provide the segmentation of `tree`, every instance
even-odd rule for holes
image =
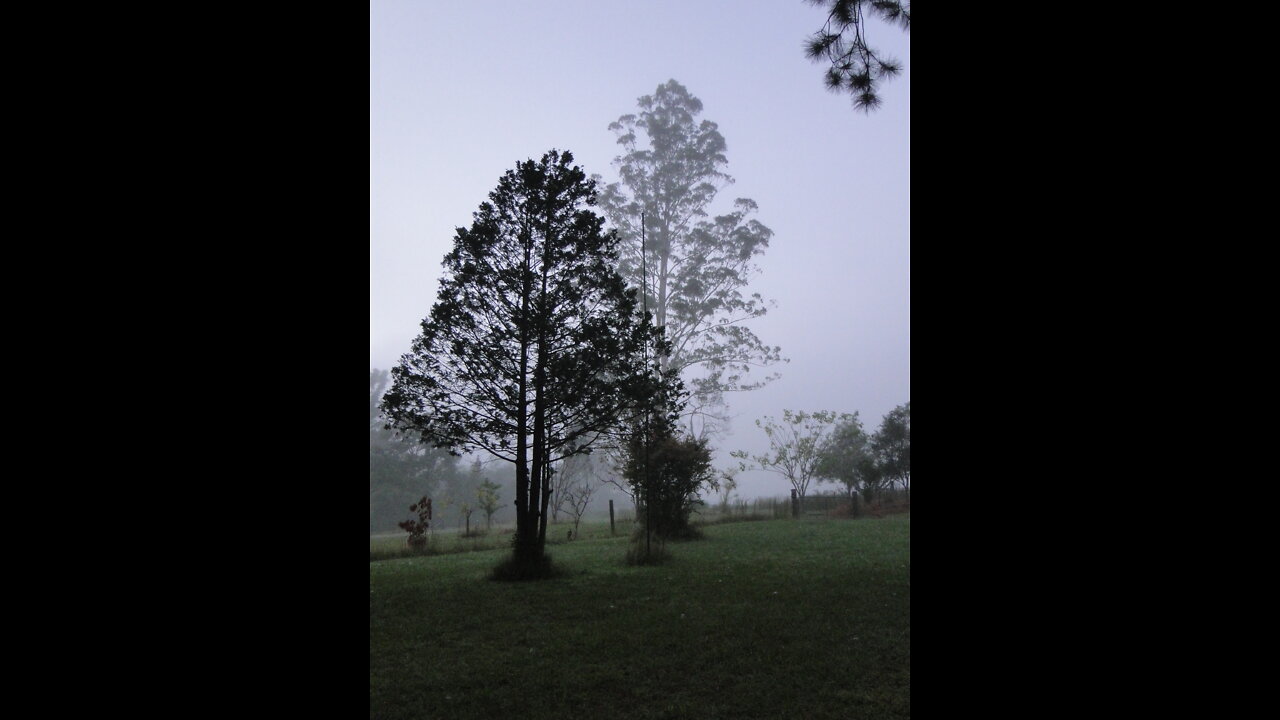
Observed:
[[[460,522],[460,529],[465,537],[471,534],[469,522],[471,516],[480,505],[479,500],[480,490],[484,481],[482,477],[483,465],[480,459],[476,457],[471,464],[470,471],[465,474],[461,474],[451,483],[445,495],[442,509],[450,507],[456,508]]]
[[[884,416],[880,427],[872,439],[872,447],[883,475],[906,491],[909,498],[910,474],[910,401],[902,405],[898,406]]]
[[[644,403],[631,418],[631,432],[617,449],[618,473],[627,481],[628,493],[636,503],[637,521],[644,526],[644,542],[628,551],[628,562],[651,563],[666,557],[661,545],[669,538],[693,538],[698,536],[689,521],[692,508],[701,503],[700,490],[704,484],[714,487],[715,481],[707,439],[678,435],[679,422],[689,394],[675,371],[657,369],[650,375],[651,391],[643,397]],[[655,538],[659,540],[657,553],[652,545]],[[665,349],[659,348],[659,358]]]
[[[577,538],[581,518],[585,512],[593,495],[599,486],[592,475],[588,471],[579,475],[574,483],[567,488],[564,492],[566,511],[574,517],[573,537]]]
[[[857,501],[856,495],[860,490],[866,499],[870,500],[871,495],[879,485],[880,475],[877,458],[856,411],[845,420],[836,425],[826,440],[819,448],[819,462],[815,472],[819,478],[842,483],[853,502]]]
[[[457,227],[454,249],[445,257],[438,297],[411,348],[393,370],[393,384],[382,400],[383,411],[403,428],[411,429],[425,442],[452,450],[480,450],[516,466],[516,531],[511,577],[539,576],[551,570],[544,551],[551,462],[589,449],[592,439],[617,427],[644,389],[646,373],[641,353],[646,341],[661,344],[653,327],[639,314],[636,294],[617,272],[618,238],[603,231],[604,219],[590,210],[596,201],[596,185],[573,161],[572,153],[553,150],[506,173],[475,214],[471,228]]]
[[[806,56],[816,62],[830,62],[825,77],[827,88],[837,92],[849,92],[852,96],[854,108],[868,113],[882,104],[878,91],[880,81],[897,75],[902,68],[898,62],[880,54],[867,44],[867,11],[888,23],[899,25],[905,32],[910,30],[910,3],[899,0],[808,0],[811,4],[829,9],[827,20],[822,29],[809,38],[806,45]]]
[[[411,519],[398,523],[399,527],[409,533],[407,544],[410,548],[421,549],[426,547],[431,531],[433,516],[431,499],[425,496],[409,506],[409,511],[418,515],[418,520]]]
[[[734,181],[724,170],[726,144],[715,123],[697,119],[703,104],[674,79],[638,99],[640,113],[624,115],[609,126],[626,152],[614,160],[621,182],[609,184],[601,195],[601,208],[622,237],[620,271],[633,284],[647,289],[647,302],[673,348],[661,365],[682,374],[691,392],[687,422],[695,436],[704,437],[724,421],[725,392],[752,390],[777,377],[772,375],[752,381],[747,376],[753,366],[766,366],[781,362],[781,348],[767,346],[743,323],[766,314],[766,303],[759,294],[746,295],[743,288],[759,270],[753,261],[766,250],[772,231],[751,217],[758,208],[752,200],[739,198],[728,213],[710,218],[708,211],[720,188]],[[642,214],[645,246],[642,254]]]
[[[444,451],[400,437],[385,427],[386,419],[381,416],[378,405],[389,382],[389,374],[386,370],[370,369],[370,532],[393,531],[403,518],[407,507],[422,497],[437,495],[460,474],[457,460]]]
[[[481,485],[477,491],[477,502],[480,509],[484,511],[486,515],[486,530],[491,529],[492,525],[492,517],[499,507],[499,496],[498,492],[501,488],[498,484],[486,479]]]
[[[728,468],[719,470],[715,478],[716,482],[714,488],[720,496],[721,504],[721,512],[726,514],[729,510],[729,503],[732,493],[737,489],[738,485],[736,477],[738,470],[737,468]]]
[[[770,442],[770,452],[751,458],[761,469],[779,473],[788,479],[798,496],[803,499],[822,459],[820,450],[835,422],[846,423],[856,416],[828,411],[809,412],[794,412],[784,409],[782,423],[777,422],[771,417],[756,421],[756,425],[765,430]],[[734,451],[731,455],[740,459],[740,470],[744,471],[750,468],[746,462],[748,455],[745,451]]]
[[[554,466],[551,476],[551,484],[552,494],[549,506],[552,523],[558,522],[558,513],[567,510],[568,492],[578,481],[582,477],[591,470],[594,454],[579,454],[566,457]]]
[[[663,428],[653,428],[649,434],[638,433],[632,438],[624,474],[633,485],[633,495],[639,501],[637,521],[645,523],[646,535],[663,539],[695,537],[690,521],[692,510],[701,503],[700,492],[703,485],[711,485],[713,476],[707,438],[679,437]]]

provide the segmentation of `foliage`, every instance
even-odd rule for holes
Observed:
[[[486,528],[492,528],[492,516],[499,508],[500,504],[498,491],[502,488],[498,484],[486,479],[477,490],[477,501],[479,508],[485,512],[486,518]]]
[[[409,533],[408,543],[409,547],[420,548],[425,547],[432,518],[432,502],[430,498],[424,496],[409,507],[409,512],[418,512],[418,518],[400,522],[399,527]]]
[[[470,470],[466,473],[460,473],[453,483],[449,485],[442,504],[442,508],[452,508],[456,511],[460,524],[460,529],[465,536],[471,533],[469,519],[479,507],[480,491],[484,480],[482,476],[483,464],[478,457],[471,462]]]
[[[676,436],[666,428],[655,428],[649,433],[637,432],[629,441],[624,477],[631,483],[637,501],[637,524],[642,523],[652,536],[662,539],[687,539],[700,536],[689,520],[696,506],[703,504],[699,493],[704,485],[710,486],[713,479],[710,450],[706,439]]]
[[[646,288],[648,305],[673,348],[662,364],[684,376],[692,394],[688,419],[699,437],[714,431],[723,417],[724,393],[757,388],[777,375],[752,380],[746,376],[753,366],[767,366],[781,361],[780,348],[767,346],[742,323],[766,314],[766,304],[759,294],[746,295],[743,288],[759,270],[753,261],[766,250],[772,231],[751,217],[758,208],[753,200],[738,198],[729,213],[710,218],[708,211],[720,188],[734,181],[724,170],[726,144],[715,123],[697,119],[704,106],[674,78],[638,100],[639,113],[624,115],[610,125],[625,153],[614,160],[621,181],[607,185],[601,196],[601,207],[622,238],[619,270],[632,284]],[[642,250],[641,214],[644,218],[644,254]]]
[[[800,498],[804,497],[822,459],[820,451],[835,422],[846,423],[857,416],[845,413],[839,414],[831,411],[805,412],[794,412],[784,409],[782,423],[768,416],[756,421],[756,425],[766,431],[770,444],[770,450],[766,454],[749,457],[746,451],[734,451],[731,455],[739,459],[741,472],[751,467],[746,461],[751,458],[761,469],[779,473],[786,477]]]
[[[738,470],[737,468],[720,469],[712,479],[712,485],[714,490],[719,494],[721,507],[722,511],[727,510],[730,498],[733,492],[737,489],[738,485],[736,477]]]
[[[603,231],[604,219],[590,210],[596,201],[596,188],[568,152],[551,151],[506,173],[475,214],[471,228],[457,227],[454,249],[445,257],[437,300],[409,352],[392,371],[393,383],[382,402],[383,411],[401,426],[418,432],[423,441],[452,451],[479,450],[516,465],[516,556],[540,568],[545,541],[550,464],[561,457],[589,450],[590,439],[612,431],[636,403],[645,383],[641,351],[646,342],[661,344],[656,332],[637,310],[638,300],[616,271],[618,238]]]
[[[389,381],[389,372],[372,368],[370,377],[370,533],[393,530],[403,515],[405,508],[420,497],[439,495],[459,476],[458,462],[445,451],[421,444],[413,439],[398,437],[394,431],[385,427],[386,419],[380,416],[378,405]]]
[[[910,482],[910,401],[895,408],[883,417],[881,426],[872,439],[872,447],[881,471],[885,477],[905,490],[909,490]]]
[[[868,500],[880,482],[881,475],[876,456],[871,447],[870,438],[866,435],[857,411],[836,426],[819,449],[819,462],[815,472],[819,478],[843,484],[852,501],[856,503],[855,493],[860,491]]]
[[[806,56],[816,62],[830,62],[825,77],[827,87],[833,91],[851,93],[855,109],[868,112],[880,106],[879,81],[898,75],[902,66],[896,61],[880,54],[867,44],[867,11],[888,23],[899,25],[905,32],[910,30],[910,3],[899,0],[808,0],[811,4],[829,9],[826,24],[806,42]]]

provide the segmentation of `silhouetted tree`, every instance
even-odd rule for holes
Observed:
[[[815,476],[822,457],[820,451],[835,422],[846,423],[855,416],[848,414],[839,414],[830,411],[806,412],[794,412],[784,409],[783,421],[779,423],[770,416],[756,421],[756,425],[766,431],[770,444],[769,453],[750,457],[761,469],[779,473],[788,479],[800,498],[804,498],[810,482]],[[743,461],[740,467],[742,471],[750,469],[746,461],[749,455],[744,451],[734,451],[731,455]]]
[[[776,375],[752,381],[746,377],[752,366],[767,366],[781,361],[781,349],[766,345],[743,323],[766,313],[766,304],[759,294],[743,294],[750,277],[759,271],[752,261],[766,250],[772,231],[751,217],[758,207],[751,199],[738,199],[729,213],[710,218],[708,211],[720,188],[734,181],[724,172],[726,144],[715,123],[698,119],[703,104],[674,79],[638,99],[639,113],[625,115],[609,126],[626,152],[614,161],[621,182],[609,184],[601,194],[601,207],[623,238],[620,271],[634,285],[647,287],[650,307],[672,348],[661,367],[679,372],[690,390],[688,411],[689,429],[701,438],[716,429],[716,421],[724,421],[724,392],[755,389]],[[647,257],[641,258],[641,216],[643,212]]]
[[[479,449],[516,465],[516,526],[512,575],[533,577],[549,569],[544,553],[550,464],[561,457],[590,450],[592,439],[611,430],[635,403],[645,374],[641,349],[656,331],[639,315],[635,291],[629,291],[617,270],[617,235],[603,232],[604,219],[591,211],[597,190],[569,153],[551,150],[538,161],[521,162],[507,173],[475,214],[471,228],[457,228],[454,249],[445,257],[446,276],[441,280],[437,300],[410,350],[393,370],[393,385],[383,399],[383,409],[399,426],[415,430],[424,441],[456,451]]]
[[[806,54],[811,60],[829,62],[825,77],[827,87],[833,91],[851,93],[854,108],[868,112],[882,104],[878,90],[880,80],[893,77],[901,71],[901,65],[896,61],[883,56],[869,46],[866,15],[878,16],[887,23],[899,25],[905,32],[910,30],[910,3],[897,0],[807,0],[811,4],[828,9],[828,18],[822,29],[809,38],[806,44]]]
[[[909,495],[910,479],[910,401],[902,405],[898,406],[884,416],[880,427],[873,437],[871,443],[881,472],[887,479],[903,488]]]

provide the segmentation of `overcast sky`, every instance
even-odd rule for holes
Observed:
[[[749,289],[777,302],[777,308],[749,325],[766,344],[779,345],[790,362],[779,367],[783,378],[760,390],[731,396],[732,431],[717,442],[716,467],[730,466],[729,450],[765,451],[769,444],[754,419],[791,410],[858,411],[868,431],[874,431],[884,414],[910,398],[910,35],[872,20],[869,43],[904,63],[903,74],[883,85],[883,106],[869,115],[854,110],[847,94],[830,93],[822,83],[823,66],[804,57],[803,41],[823,25],[826,13],[802,0],[496,0],[484,3],[440,0],[370,0],[370,368],[389,369],[405,353],[434,301],[442,264],[457,226],[465,226],[505,171],[552,148],[571,151],[585,171],[616,182],[612,161],[621,151],[607,125],[636,109],[636,99],[674,78],[704,103],[701,119],[716,122],[727,144],[728,172],[737,181],[719,194],[710,214],[726,213],[737,196],[758,202],[755,218],[775,232]],[[739,478],[742,497],[787,495],[790,485],[777,474],[753,472]]]

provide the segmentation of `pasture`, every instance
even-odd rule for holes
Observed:
[[[704,540],[669,544],[674,559],[657,567],[629,567],[623,562],[628,539],[585,531],[581,540],[548,545],[562,578],[532,583],[504,583],[487,580],[488,572],[508,553],[505,547],[370,562],[370,718],[760,718],[906,718],[910,716],[910,513],[881,518],[772,520],[706,526]]]

